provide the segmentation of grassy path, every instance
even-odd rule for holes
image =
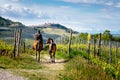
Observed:
[[[47,54],[42,54],[41,57],[41,63],[40,61],[39,66],[41,66],[41,68],[37,69],[18,69],[14,70],[15,73],[19,72],[18,76],[19,75],[24,76],[27,78],[29,79],[27,80],[59,80],[59,74],[63,74],[61,73],[64,72],[64,66],[66,63],[64,62],[67,62],[63,59],[56,59],[55,63],[49,63],[49,55]],[[35,56],[32,56],[34,59],[35,61]]]
[[[59,80],[59,74],[63,74],[61,73],[64,72],[64,65],[66,64],[64,59],[56,59],[56,62],[54,63],[49,63],[49,55],[47,54],[42,54],[41,57],[41,62],[39,63],[35,60],[35,56],[26,54],[20,56],[22,57],[18,60],[17,61],[6,57],[0,57],[0,64],[1,62],[0,69],[0,80]],[[4,75],[6,76],[3,76]],[[8,78],[10,79],[7,79]]]
[[[58,80],[58,78],[59,74],[63,72],[64,71],[64,67],[65,61],[64,59],[56,59],[56,62],[54,63],[49,63],[49,55],[45,54],[43,55],[42,56],[41,63],[40,64],[43,68],[41,70],[42,73],[47,80]]]

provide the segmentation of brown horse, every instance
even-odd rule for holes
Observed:
[[[49,48],[50,60],[51,62],[55,62],[55,55],[56,49],[56,45],[53,40],[54,39],[48,38],[47,43],[48,45],[49,43]]]
[[[36,50],[36,59],[39,63],[40,61],[40,53],[43,48],[43,44],[38,41],[39,40],[34,40],[34,42],[33,49]],[[38,57],[37,55],[38,53]]]

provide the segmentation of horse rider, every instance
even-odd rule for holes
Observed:
[[[43,42],[42,33],[41,35],[40,30],[39,30],[35,33],[34,38],[34,40],[38,42],[38,44],[42,44],[42,48],[43,46]],[[35,44],[37,45],[37,49],[41,48],[40,47],[40,45]],[[35,43],[36,43],[36,42],[35,41]]]

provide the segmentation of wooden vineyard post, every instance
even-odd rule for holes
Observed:
[[[68,46],[68,55],[70,58],[70,54],[71,46],[72,34],[72,30],[70,30],[70,34]]]
[[[18,57],[19,51],[19,42],[18,44],[19,40],[19,32],[17,31],[16,35],[17,33],[17,38],[16,49],[16,57]]]
[[[109,49],[110,47],[109,56],[110,56],[109,58],[109,62],[111,65],[112,61],[112,44],[110,40],[109,43]]]
[[[19,45],[19,50],[20,48],[21,39],[22,29],[20,29],[19,32],[19,42],[17,43],[19,43],[18,47]],[[19,57],[19,53],[18,51],[18,55]]]
[[[115,60],[116,66],[118,63],[118,51],[119,45],[117,41],[116,43],[116,51]]]
[[[88,62],[89,64],[90,56],[90,44],[91,38],[91,34],[88,34]]]
[[[21,37],[22,29],[18,30],[15,28],[14,33],[14,59],[19,56],[19,49]]]
[[[16,45],[17,49],[16,56],[19,57],[19,49],[21,37],[22,29],[20,29],[19,31],[18,29],[17,36],[17,47]]]
[[[18,44],[19,46],[18,41],[18,31],[17,29],[16,36],[17,34],[16,39],[16,57],[18,57],[18,50],[19,52],[18,47],[19,49]]]
[[[96,39],[94,37],[94,58],[96,55]]]
[[[101,59],[101,32],[99,38],[98,50],[97,54]]]
[[[14,34],[14,60],[16,57],[16,33],[17,31],[15,27]]]

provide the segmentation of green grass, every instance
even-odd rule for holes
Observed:
[[[15,60],[5,56],[0,57],[0,68],[9,69],[39,69],[42,67],[35,61],[36,60],[29,55],[27,54],[21,54],[20,58]]]
[[[65,65],[65,73],[60,75],[61,80],[112,80],[112,77],[109,76],[102,70],[103,69],[99,67],[94,65],[88,64],[85,59],[80,57],[81,56],[77,56],[73,58]]]
[[[11,50],[12,52],[13,48],[13,45],[9,45],[5,42],[2,40],[0,40],[0,50],[5,50],[10,51]]]
[[[16,69],[18,70],[13,70],[15,75],[17,72],[17,75],[23,76],[27,78],[29,79],[27,80],[47,80],[41,71],[40,73],[38,69],[36,70],[31,69],[29,70],[20,70]],[[19,73],[18,74],[18,72],[19,72]]]
[[[91,64],[86,63],[88,62],[88,55],[87,50],[87,46],[83,45],[72,45],[72,47],[70,51],[70,61],[71,62],[67,63],[65,74],[65,75],[62,75],[62,80],[85,80],[89,79],[96,80],[96,79],[99,80],[104,80],[106,76],[106,80],[110,80],[109,79],[111,80],[116,77],[117,79],[119,76],[119,71],[116,71],[120,69],[116,69],[115,71],[113,71],[114,69],[110,67],[114,66],[109,64],[107,65],[109,66],[104,66],[104,63],[108,64],[105,61],[100,59],[98,60],[96,60],[98,59],[90,56],[89,60]],[[58,50],[64,53],[67,51],[67,45],[59,45],[60,49],[59,47],[60,50]],[[82,71],[83,73],[85,75],[82,75]],[[83,63],[83,59],[85,59],[84,61]],[[117,74],[117,76],[113,76],[115,75]],[[92,52],[91,55],[93,55]],[[66,75],[67,73],[69,75]],[[81,77],[84,76],[86,77]],[[87,62],[85,62],[86,60]],[[63,56],[64,58],[64,55]],[[94,64],[96,65],[93,65]],[[91,74],[92,73],[94,74]],[[101,74],[102,73],[104,74]]]
[[[63,53],[58,51],[57,53],[56,51],[56,58],[59,59],[69,59],[68,54]]]
[[[42,80],[40,79],[44,80],[44,78],[41,72],[39,73],[38,71],[42,69],[42,66],[32,57],[33,55],[31,57],[31,54],[21,54],[19,59],[17,59],[15,60],[5,56],[1,56],[0,59],[0,67],[1,69],[5,69],[9,70],[14,73],[14,75],[22,76],[26,78],[28,78],[28,80]]]
[[[66,63],[65,67],[65,71],[63,74],[62,72],[60,76],[59,76],[61,80],[89,80],[87,79],[94,80],[112,80],[113,78],[111,76],[107,75],[105,71],[102,68],[102,67],[96,64],[97,65],[89,64],[87,63],[88,55],[85,51],[80,51],[80,49],[82,45],[78,46],[80,45],[72,45],[72,48],[70,54],[70,59],[67,53],[67,49],[68,45],[58,45],[57,43],[57,47],[56,58],[59,59],[67,59],[67,60],[69,59],[70,61]],[[42,66],[35,60],[33,56],[35,56],[35,51],[31,50],[28,48],[25,53],[22,53],[21,51],[19,58],[14,60],[15,59],[12,59],[7,56],[8,57],[4,56],[0,56],[0,68],[13,70],[13,72],[17,73],[19,75],[26,77],[30,80],[46,80],[45,75],[41,73]],[[48,54],[48,46],[47,44],[44,48],[46,49],[42,51],[41,54]],[[8,45],[7,44],[3,42],[0,44],[4,44],[5,45],[1,46],[1,49],[6,49],[4,48]],[[10,49],[8,46],[7,50],[13,50],[12,46]],[[91,57],[91,62],[97,61],[95,60],[97,59],[93,60]],[[86,46],[83,46],[83,48],[86,48]]]
[[[109,64],[109,47],[108,46],[106,47],[104,46],[100,49],[102,49],[101,52],[101,58],[98,57],[100,56],[94,57],[93,54],[94,56],[94,50],[92,44],[91,46],[91,50],[90,54],[92,57],[89,58],[89,61],[93,64],[95,64],[103,69],[105,73],[106,72],[109,76],[111,76],[117,79],[120,79],[120,63],[119,65],[120,58],[119,60],[120,55],[119,57],[120,54],[118,54],[117,59],[115,59],[116,52],[114,51],[116,51],[115,47],[112,47],[112,62],[113,63]],[[77,55],[81,56],[88,60],[88,56],[87,47],[88,49],[87,45],[83,44],[77,45],[78,44],[74,44],[73,46],[72,44],[72,51],[71,52],[73,57]],[[120,48],[118,48],[118,53],[120,52]],[[97,52],[97,49],[96,50]]]

